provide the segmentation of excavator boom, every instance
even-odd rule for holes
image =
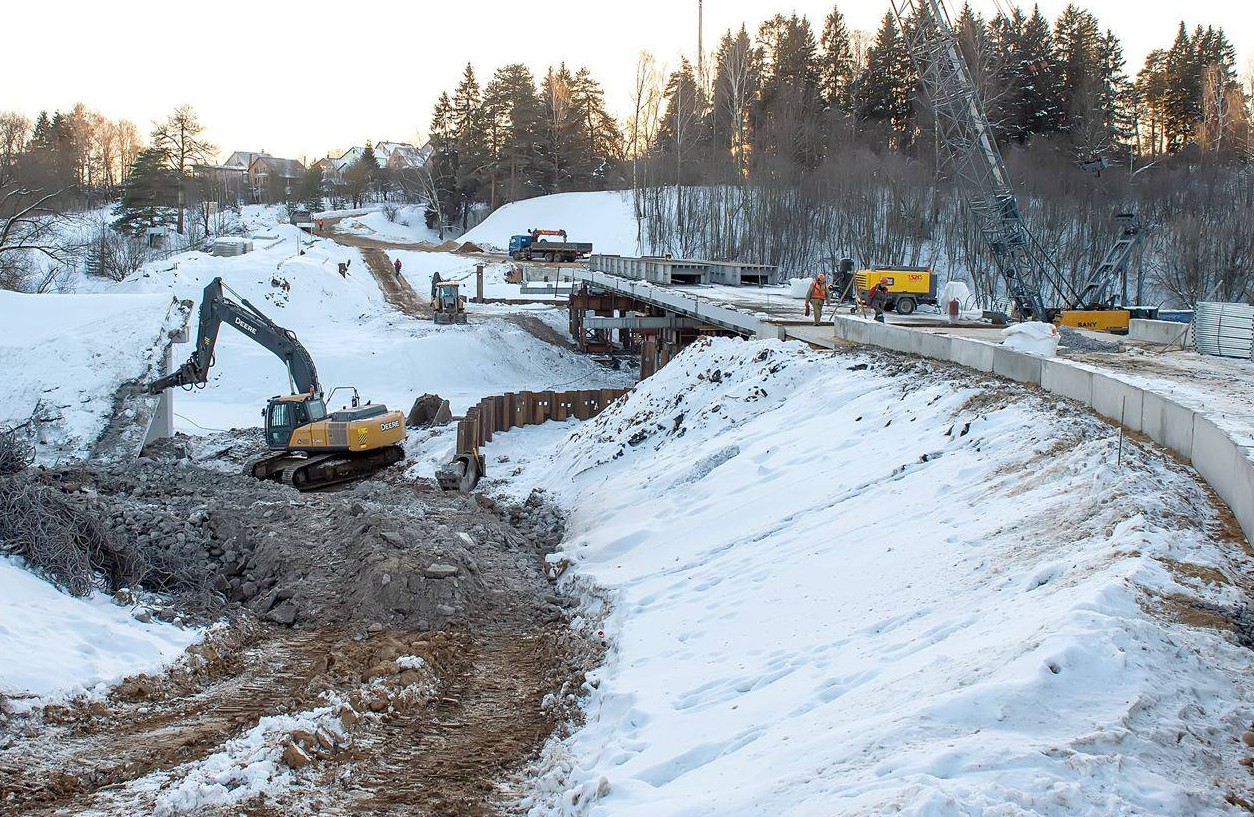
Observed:
[[[220,328],[225,323],[269,350],[282,360],[287,368],[294,392],[320,394],[322,390],[312,358],[293,332],[274,323],[246,299],[233,300],[226,295],[227,288],[220,277],[214,279],[205,287],[199,312],[199,323],[195,349],[186,362],[173,373],[149,383],[148,391],[154,395],[171,386],[191,386],[205,383],[214,360],[214,353]]]

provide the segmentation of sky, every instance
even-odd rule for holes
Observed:
[[[529,3],[486,0],[343,3],[224,0],[213,4],[154,2],[150,0],[60,0],[56,2],[11,4],[5,11],[6,41],[0,59],[0,110],[17,109],[32,117],[42,109],[67,109],[80,101],[110,117],[132,119],[146,134],[153,120],[188,102],[196,108],[223,157],[235,150],[265,151],[278,156],[316,158],[367,141],[414,141],[426,132],[435,98],[455,86],[467,61],[473,63],[482,84],[499,66],[522,61],[539,77],[551,63],[585,66],[604,84],[612,111],[626,113],[638,52],[649,49],[668,68],[696,50],[698,0],[632,0],[628,3],[579,0],[533,0]],[[1123,40],[1130,75],[1136,73],[1150,49],[1169,46],[1179,23],[1223,26],[1237,49],[1239,70],[1245,72],[1254,49],[1254,4],[1244,0],[1089,0],[1083,3]],[[833,0],[705,0],[705,46],[710,51],[723,31],[746,23],[751,30],[775,12],[806,14],[818,32]],[[839,6],[854,28],[874,31],[889,8],[887,0],[840,0]],[[1040,0],[1042,11],[1053,20],[1067,0]],[[991,17],[996,0],[973,0],[973,7]]]

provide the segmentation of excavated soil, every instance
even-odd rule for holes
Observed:
[[[160,558],[163,548],[211,575],[221,623],[165,675],[130,677],[101,700],[81,700],[0,718],[0,814],[340,814],[489,815],[508,813],[519,774],[558,724],[576,716],[568,694],[600,660],[600,647],[571,630],[567,616],[573,600],[555,594],[545,575],[543,557],[563,535],[561,515],[538,495],[511,508],[403,480],[398,470],[340,491],[309,495],[232,473],[245,444],[224,446],[206,463],[191,463],[176,444],[157,449],[137,463],[44,472],[45,482],[91,499],[116,532],[145,539],[144,549]],[[288,727],[273,746],[272,780],[264,792],[230,801],[239,782],[190,788],[205,800],[186,802],[186,789],[267,716],[307,713],[329,707],[341,728],[311,733]],[[165,601],[151,600],[135,614],[171,617]]]

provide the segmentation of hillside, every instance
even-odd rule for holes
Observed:
[[[957,380],[924,364],[865,354],[815,354],[797,345],[719,340],[692,347],[622,402],[538,455],[513,447],[505,453],[526,460],[518,485],[540,484],[573,511],[563,550],[550,561],[570,564],[566,586],[585,595],[585,627],[602,627],[611,646],[605,665],[590,675],[585,727],[549,749],[532,815],[808,815],[823,814],[999,815],[1226,814],[1224,791],[1243,779],[1235,737],[1248,719],[1247,653],[1214,631],[1189,625],[1188,605],[1231,604],[1242,596],[1234,584],[1198,582],[1201,572],[1233,565],[1229,542],[1214,537],[1219,514],[1195,475],[1152,449],[1132,445],[1116,465],[1116,436],[1108,426],[1001,383]]]
[[[472,242],[486,249],[506,250],[512,235],[525,233],[531,229],[565,229],[570,241],[591,242],[595,252],[631,255],[639,254],[636,236],[637,224],[632,210],[631,191],[607,191],[553,194],[511,203],[498,209],[458,240]]]

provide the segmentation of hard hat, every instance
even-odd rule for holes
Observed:
[[[817,278],[821,279],[825,278],[825,274],[824,272],[820,272],[817,274]]]
[[[882,276],[879,280],[879,284],[880,283],[887,285],[888,283],[888,279],[886,276]]]

